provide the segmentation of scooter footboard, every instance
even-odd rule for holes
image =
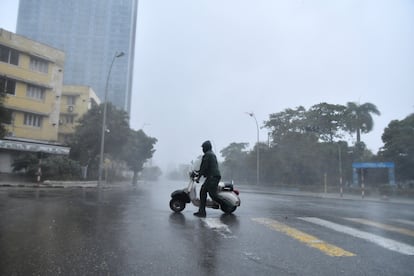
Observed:
[[[206,207],[210,207],[216,209],[220,208],[219,207],[218,203],[217,203],[209,198],[207,198],[206,203]],[[192,199],[192,203],[197,207],[201,206],[200,205],[200,199],[196,198],[194,199]]]

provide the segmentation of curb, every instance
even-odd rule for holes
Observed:
[[[49,187],[60,188],[58,187],[65,188],[95,188],[98,186],[97,181],[53,181],[47,180],[42,183],[43,187]]]
[[[29,182],[25,183],[19,182],[20,183],[14,182],[0,182],[0,187],[4,187],[27,188],[98,188],[97,181],[53,181],[47,180],[40,183]],[[117,187],[119,188],[129,186],[134,186],[129,182],[121,182],[117,184],[112,184],[110,183],[101,185],[101,188],[113,188]]]
[[[345,194],[341,197],[339,194],[325,193],[327,194],[321,193],[304,192],[296,191],[284,191],[268,189],[257,189],[249,187],[245,189],[241,186],[237,187],[241,192],[250,193],[271,194],[285,196],[293,196],[310,197],[328,199],[346,200],[363,201],[379,202],[390,203],[398,203],[405,204],[414,205],[414,199],[409,199],[393,197],[383,197],[377,198],[365,196],[364,198],[355,195]]]
[[[26,184],[18,183],[12,183],[14,184],[8,183],[0,183],[0,187],[5,187],[26,188],[96,188],[98,184],[77,184],[73,183],[69,184],[65,183],[59,183],[47,184],[43,183],[39,184],[35,183],[24,183]]]

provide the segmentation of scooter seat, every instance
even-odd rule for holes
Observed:
[[[224,188],[223,186],[222,190],[227,191],[233,191],[234,187],[232,183],[224,183]]]

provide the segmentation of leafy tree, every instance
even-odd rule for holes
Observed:
[[[374,156],[360,140],[360,134],[369,132],[373,126],[371,113],[379,115],[379,112],[373,104],[368,103],[361,105],[350,103],[345,106],[323,102],[312,106],[308,111],[302,105],[294,109],[288,108],[281,112],[270,114],[268,120],[264,122],[264,127],[269,129],[272,140],[268,145],[260,144],[261,160],[260,173],[262,181],[274,184],[321,185],[324,181],[324,175],[328,175],[328,181],[339,185],[340,173],[345,183],[352,180],[352,162],[357,161],[367,162],[373,160]],[[237,168],[245,174],[245,179],[249,179],[248,171],[254,171],[256,164],[256,152],[258,145],[243,158],[238,157],[230,158],[232,152],[240,152],[242,147],[236,147],[238,144],[233,144],[223,150],[225,159],[223,163],[228,171],[232,164],[237,164]],[[357,132],[358,141],[351,149],[346,142],[340,140],[346,132]]]
[[[356,133],[357,137],[357,143],[361,143],[361,133],[366,133],[370,132],[373,128],[374,123],[371,114],[380,115],[380,112],[374,104],[370,103],[365,103],[361,105],[357,103],[353,102],[348,102],[345,112],[345,125],[347,130],[351,133]]]
[[[348,151],[346,143],[340,146],[333,143],[336,140],[342,138],[343,132],[347,130],[345,123],[346,106],[326,103],[321,103],[312,106],[308,111],[302,107],[294,109],[287,109],[282,112],[271,114],[268,121],[265,121],[265,126],[271,130],[273,142],[268,150],[263,149],[262,159],[261,162],[263,171],[261,172],[262,178],[270,182],[289,184],[317,184],[323,183],[324,174],[326,174],[332,179],[339,179],[339,158],[338,149],[344,152],[343,161],[350,159],[346,156]],[[365,152],[362,148],[361,155]]]
[[[157,141],[157,139],[148,136],[141,130],[136,131],[131,129],[128,134],[127,140],[122,150],[122,159],[126,162],[128,166],[134,173],[132,183],[135,184],[138,178],[138,174],[143,168],[144,163],[153,156],[154,151],[154,146]]]
[[[246,180],[252,183],[257,183],[257,152],[259,149],[259,178],[260,176],[259,182],[264,183],[267,179],[267,175],[265,174],[267,165],[266,160],[269,154],[269,147],[268,143],[259,142],[261,143],[256,143],[252,150],[248,152],[246,157],[244,159],[245,166],[240,165],[240,173],[244,178]],[[240,160],[243,161],[243,159]]]
[[[157,180],[162,174],[162,173],[161,169],[157,166],[152,166],[148,167],[144,167],[142,171],[142,179],[147,180]]]
[[[76,127],[75,132],[71,139],[70,145],[71,149],[70,156],[73,160],[78,160],[82,166],[89,166],[92,162],[92,166],[96,171],[98,168],[102,126],[103,103],[99,106],[95,106],[84,115],[79,121],[79,125]],[[107,104],[107,114],[105,140],[105,154],[115,159],[119,158],[122,153],[122,148],[127,141],[129,132],[128,117],[127,112],[118,109],[110,103]]]
[[[232,179],[242,180],[245,176],[245,164],[248,153],[247,154],[246,148],[248,145],[248,143],[231,143],[230,145],[220,151],[221,155],[223,156],[224,160],[222,164],[223,176]]]
[[[295,109],[287,109],[283,112],[275,113],[269,115],[269,120],[264,122],[265,127],[271,129],[271,135],[273,139],[273,143],[277,144],[278,143],[283,140],[286,135],[291,132],[302,133],[305,131],[306,125],[306,109],[302,106],[300,106]]]
[[[317,155],[317,137],[313,135],[305,133],[306,134],[298,133],[290,133],[284,137],[284,139],[277,145],[279,157],[282,159],[280,161],[282,173],[278,182],[290,184],[311,184],[317,181],[318,177],[318,172],[315,171],[315,167],[317,163],[316,157]]]
[[[282,159],[280,155],[278,150],[279,148],[274,146],[273,148],[268,145],[264,146],[261,143],[260,152],[260,179],[261,183],[275,184],[280,178],[279,173],[280,173],[280,169],[282,165]],[[252,165],[252,168],[255,168],[254,160],[251,160],[256,153],[250,153],[249,159]]]
[[[340,132],[344,127],[344,114],[346,107],[342,105],[337,105],[325,103],[319,103],[321,104],[314,105],[308,110],[307,115],[307,119],[308,123],[311,128],[316,126],[316,129],[320,139],[325,142],[333,142],[335,138],[341,138],[342,136]]]
[[[268,152],[272,152],[271,160],[261,160],[265,171],[260,172],[268,181],[286,184],[309,184],[317,182],[319,178],[319,173],[317,169],[317,148],[320,137],[320,130],[319,125],[323,126],[328,129],[328,137],[332,132],[331,125],[324,126],[322,116],[328,112],[322,112],[326,105],[315,105],[312,110],[308,111],[302,106],[295,109],[287,109],[282,112],[271,114],[268,121],[265,121],[265,126],[271,130],[271,134],[273,141],[271,148]]]
[[[396,175],[402,180],[410,180],[414,179],[414,138],[414,114],[411,114],[401,121],[397,120],[391,121],[383,133],[382,138],[384,145],[379,153],[379,155],[386,161],[394,161],[396,164]]]

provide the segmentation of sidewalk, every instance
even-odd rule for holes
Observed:
[[[53,181],[48,180],[38,183],[34,182],[0,181],[0,187],[10,187],[43,188],[98,188],[97,181]],[[133,187],[130,181],[127,182],[107,183],[102,183],[102,188],[125,187],[129,186]]]
[[[5,181],[0,181],[0,187],[26,187],[30,188],[34,187],[39,188],[70,188],[68,187],[84,188],[97,187],[97,181],[86,181],[82,182],[78,181],[47,181],[38,183],[34,182],[25,182]]]
[[[292,196],[296,196],[313,197],[330,199],[347,200],[369,201],[378,202],[384,202],[395,203],[410,204],[414,205],[414,198],[408,198],[396,196],[365,195],[363,198],[361,194],[360,195],[343,193],[342,198],[339,192],[337,193],[331,193],[309,192],[301,191],[297,189],[286,189],[282,188],[265,186],[257,187],[253,185],[240,185],[237,187],[241,193],[257,193],[270,194]]]

